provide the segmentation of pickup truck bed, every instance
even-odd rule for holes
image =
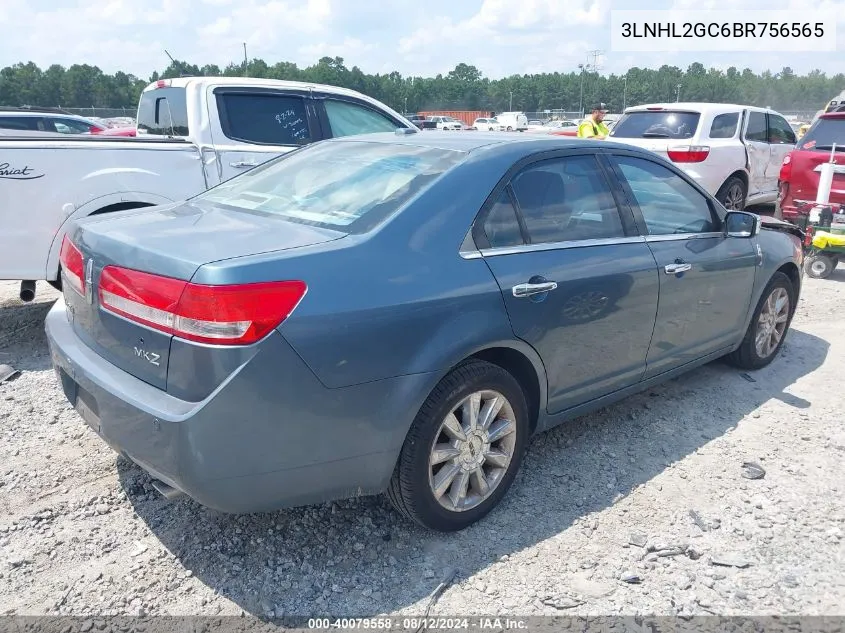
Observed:
[[[55,134],[47,136],[0,136],[0,250],[2,254],[4,278],[54,281],[57,277],[59,249],[66,222],[92,213],[173,202],[190,197],[207,188],[205,170],[200,168],[201,154],[198,146],[181,139],[158,138],[84,137]]]

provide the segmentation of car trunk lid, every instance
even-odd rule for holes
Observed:
[[[274,217],[216,206],[184,203],[151,209],[123,212],[81,220],[69,235],[76,253],[70,252],[70,266],[63,261],[63,294],[68,307],[68,316],[77,334],[90,348],[121,369],[161,389],[166,388],[172,333],[143,324],[120,309],[125,298],[112,298],[112,307],[103,304],[102,283],[112,278],[103,271],[110,266],[133,271],[170,280],[175,292],[191,279],[198,268],[207,263],[255,254],[306,247],[342,238],[345,233],[290,222]],[[137,276],[124,286],[130,291],[160,293],[160,310],[143,315],[151,324],[166,310],[167,288],[144,288],[144,280],[152,277]]]

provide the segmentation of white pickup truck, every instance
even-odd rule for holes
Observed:
[[[382,103],[357,92],[330,86],[250,78],[206,77],[160,80],[147,86],[140,97],[137,115],[137,138],[127,138],[52,134],[0,136],[0,280],[22,280],[21,300],[33,300],[36,281],[45,280],[59,288],[59,250],[68,222],[85,216],[184,200],[283,153],[324,138],[416,128],[412,123]]]

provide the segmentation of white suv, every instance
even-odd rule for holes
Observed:
[[[628,108],[613,127],[607,139],[649,149],[677,164],[729,209],[741,210],[747,205],[775,202],[777,196],[779,171],[785,156],[794,148],[796,137],[790,125],[782,115],[770,109],[730,104],[700,103],[663,103]]]

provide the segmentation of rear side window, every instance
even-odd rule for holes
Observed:
[[[225,136],[233,140],[255,144],[292,146],[308,144],[312,141],[305,101],[302,97],[290,95],[231,93],[217,93],[217,101],[221,124]]]
[[[350,140],[316,143],[269,161],[192,199],[198,202],[208,201],[249,212],[266,214],[289,221],[353,233],[366,232],[397,211],[425,188],[465,158],[465,152],[401,144],[367,142]]]
[[[734,112],[717,115],[712,122],[709,137],[715,139],[725,139],[734,137],[737,127],[739,119],[739,112]]]
[[[39,117],[18,117],[0,116],[0,128],[16,130],[39,131],[44,131],[47,129],[44,127],[43,120]]]
[[[656,138],[687,139],[692,137],[696,132],[701,114],[694,112],[666,111],[638,111],[623,115],[613,127],[610,135],[619,138]]]
[[[749,114],[749,122],[747,127],[745,136],[746,140],[764,143],[769,143],[766,115],[763,113],[754,111]]]
[[[349,102],[330,99],[326,99],[324,103],[328,120],[331,128],[332,137],[338,137],[369,133],[386,132],[391,132],[400,127],[404,127],[375,110]]]
[[[821,118],[816,121],[799,141],[799,149],[806,150],[811,150],[830,151],[835,143],[838,150],[845,151],[845,117],[840,118]]]
[[[137,129],[139,134],[143,134],[163,136],[186,136],[190,133],[185,88],[170,87],[144,91],[140,98],[137,116]]]
[[[484,232],[492,248],[510,247],[524,244],[515,209],[506,190],[503,190],[497,200],[491,208],[484,223]]]
[[[530,239],[532,243],[543,243],[624,237],[625,233],[619,212],[608,184],[594,156],[574,156],[543,161],[527,168],[513,179],[512,187]]]

